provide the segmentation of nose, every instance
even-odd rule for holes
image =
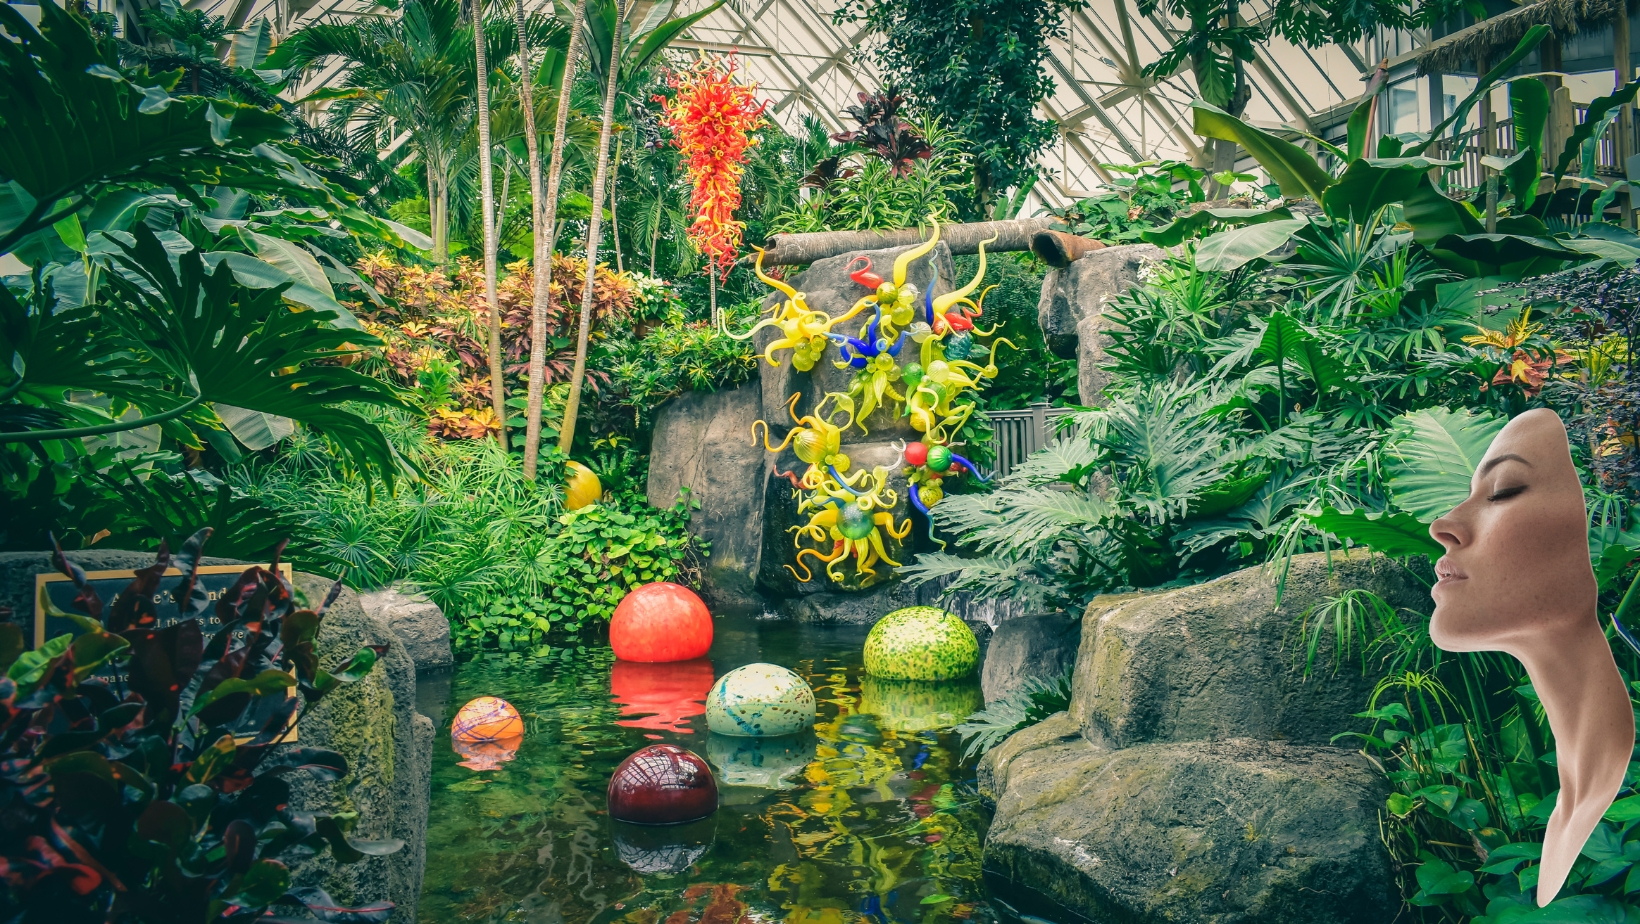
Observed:
[[[1447,514],[1436,519],[1429,527],[1430,536],[1449,552],[1461,548],[1468,543],[1470,536],[1468,528],[1458,516],[1461,505]]]

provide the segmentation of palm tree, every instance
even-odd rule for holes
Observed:
[[[499,423],[498,437],[502,446],[507,447],[505,392],[503,376],[500,329],[500,308],[498,299],[495,239],[495,206],[488,84],[488,66],[486,58],[483,0],[473,0],[471,8],[476,69],[476,97],[479,165],[482,191],[483,252],[486,300],[489,318],[489,361],[493,411]]]
[[[529,49],[526,34],[526,19],[523,0],[515,0],[515,16],[519,47],[520,101],[525,117],[528,168],[532,200],[531,227],[533,242],[534,289],[532,303],[532,326],[529,399],[526,410],[525,478],[533,481],[539,439],[540,393],[534,372],[538,364],[544,367],[546,314],[549,306],[548,276],[551,259],[550,247],[543,255],[542,219],[544,198]]]
[[[302,29],[281,42],[267,58],[266,67],[284,69],[309,66],[334,57],[350,67],[335,87],[322,93],[334,101],[327,112],[329,124],[380,151],[402,132],[409,132],[409,144],[426,166],[434,261],[448,263],[452,183],[462,147],[471,134],[475,113],[473,99],[477,76],[474,37],[462,14],[462,0],[408,0],[398,17],[357,17],[345,23],[321,23]],[[485,25],[485,59],[499,61],[516,54],[517,36],[511,25],[503,21]],[[536,48],[553,42],[558,26],[546,17],[532,17],[529,40]]]
[[[540,418],[544,393],[547,290],[550,283],[558,204],[572,90],[585,11],[585,0],[574,0],[572,16],[556,116],[548,186],[536,232],[535,277],[536,286],[532,322],[532,339],[528,373],[529,381],[526,414],[526,437],[524,455],[524,474],[527,479],[535,478],[540,439]],[[584,375],[584,364],[578,354],[578,370]]]
[[[589,69],[606,86],[596,174],[590,200],[602,204],[609,159],[609,139],[618,91],[634,87],[644,72],[673,40],[695,23],[719,9],[725,0],[719,0],[693,15],[669,20],[674,0],[658,2],[634,33],[630,48],[622,42],[631,0],[622,0],[617,12],[615,0],[604,0],[599,11],[586,20]],[[602,209],[595,205],[589,226],[586,250],[586,272],[583,288],[576,358],[559,442],[561,451],[568,453],[573,440],[585,371],[597,253],[601,235]]]
[[[594,299],[594,284],[601,233],[603,194],[609,166],[609,140],[613,122],[615,98],[618,88],[618,70],[611,68],[607,77],[599,142],[597,166],[590,198],[594,204],[592,211],[585,250],[586,268],[583,284],[576,355],[559,443],[560,452],[569,453],[577,420],[588,349],[591,310]],[[611,47],[612,55],[618,60],[625,23],[631,0],[622,0]]]

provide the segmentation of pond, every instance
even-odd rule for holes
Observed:
[[[810,626],[773,620],[719,618],[709,657],[675,664],[618,663],[605,645],[558,649],[544,658],[493,652],[466,659],[448,678],[422,685],[420,707],[437,724],[426,879],[418,918],[428,924],[487,921],[731,924],[740,919],[820,924],[1012,920],[985,890],[979,854],[991,813],[976,794],[973,762],[961,761],[961,742],[949,729],[983,702],[978,679],[939,683],[886,682],[864,675],[860,656],[868,627]],[[610,820],[604,793],[612,770],[633,751],[659,741],[684,747],[709,760],[720,786],[720,809],[705,821],[677,827],[643,827]],[[754,661],[781,664],[805,677],[817,693],[817,728],[782,739],[734,738],[707,732],[703,704],[715,677]],[[447,726],[456,707],[480,695],[501,695],[525,716],[526,736],[512,759],[455,753]]]

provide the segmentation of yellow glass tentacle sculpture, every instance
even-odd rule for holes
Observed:
[[[994,242],[997,238],[994,234],[989,240],[980,243],[978,252],[979,258],[979,265],[978,272],[966,285],[961,288],[937,297],[933,301],[933,310],[937,318],[942,316],[956,303],[963,300],[978,287],[985,273],[986,263],[985,244]]]

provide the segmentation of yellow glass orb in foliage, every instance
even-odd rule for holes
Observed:
[[[603,493],[601,483],[596,474],[584,465],[574,461],[569,461],[566,466],[569,474],[566,485],[565,504],[566,510],[572,511],[580,509],[598,501]]]

